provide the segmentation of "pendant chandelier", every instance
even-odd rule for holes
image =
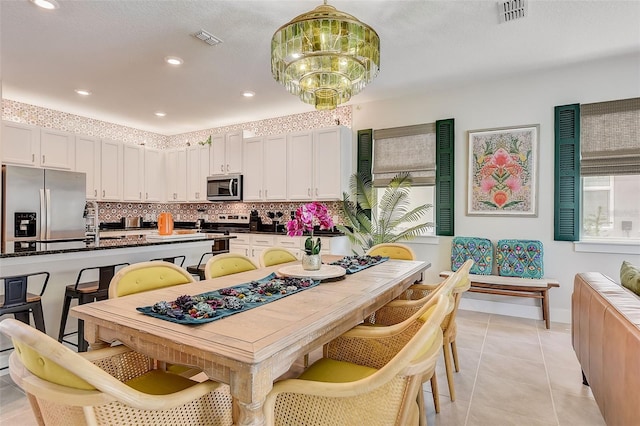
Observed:
[[[271,44],[271,66],[274,79],[282,84],[292,94],[299,96],[302,101],[313,105],[319,110],[330,110],[347,101],[354,95],[358,94],[378,74],[380,61],[380,44],[377,32],[353,16],[326,4],[326,0],[324,4],[311,11],[298,16],[278,29],[273,36]]]

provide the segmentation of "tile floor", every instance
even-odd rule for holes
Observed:
[[[429,384],[425,385],[425,397],[428,416],[427,421],[430,426],[544,426],[605,425],[589,388],[582,384],[581,371],[571,345],[569,324],[553,323],[550,330],[544,329],[544,322],[525,319],[460,310],[458,314],[458,331],[457,342],[461,371],[454,374],[457,399],[454,403],[450,401],[444,365],[440,360],[437,372],[441,409],[440,414],[435,414]],[[8,375],[0,376],[0,425],[19,424],[23,426],[37,425],[23,392],[14,385]]]

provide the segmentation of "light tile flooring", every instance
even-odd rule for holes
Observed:
[[[525,319],[460,310],[458,314],[458,331],[457,342],[461,371],[454,374],[457,400],[451,403],[443,363],[439,362],[437,373],[439,387],[441,412],[435,415],[429,384],[424,385],[428,424],[432,426],[544,426],[605,425],[589,388],[582,384],[581,371],[571,345],[570,325],[553,322],[550,330],[544,329],[544,322]],[[11,381],[9,375],[0,377],[0,425],[18,424],[28,426],[36,424],[25,396]]]

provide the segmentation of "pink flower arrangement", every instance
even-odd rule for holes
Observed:
[[[305,242],[305,250],[306,254],[319,254],[321,247],[320,237],[315,243],[313,240],[313,233],[315,224],[319,225],[319,228],[325,230],[333,228],[334,224],[328,212],[326,205],[314,201],[300,207],[296,210],[294,218],[287,222],[287,234],[290,236],[302,236],[305,231],[309,231],[311,235]]]

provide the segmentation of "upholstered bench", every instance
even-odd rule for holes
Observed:
[[[542,242],[535,240],[521,240],[509,239],[499,240],[496,246],[496,254],[495,263],[498,275],[492,275],[494,250],[491,241],[485,238],[456,236],[453,240],[451,257],[452,265],[452,271],[442,271],[439,276],[446,278],[461,266],[468,259],[473,259],[475,263],[471,270],[470,278],[471,282],[470,292],[541,299],[542,314],[547,328],[550,328],[548,296],[548,290],[553,287],[559,287],[559,282],[553,279],[544,277]]]
[[[541,299],[542,303],[542,314],[547,330],[550,326],[548,294],[548,289],[559,286],[559,281],[547,278],[535,279],[515,277],[509,277],[493,275],[480,275],[470,274],[471,286],[468,292],[473,292],[509,296],[514,296]],[[448,271],[444,271],[440,273],[440,277],[446,278],[454,272]]]

